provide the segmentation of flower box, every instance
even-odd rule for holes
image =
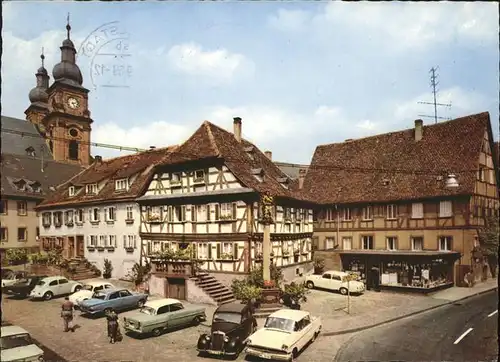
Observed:
[[[205,183],[205,180],[202,176],[201,178],[195,178],[193,181],[194,183],[199,184]]]
[[[134,223],[134,219],[126,219],[125,222],[127,224],[133,224]]]
[[[132,247],[125,247],[125,251],[129,253],[134,252],[134,248]]]

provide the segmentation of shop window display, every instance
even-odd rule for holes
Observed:
[[[413,263],[402,261],[388,261],[382,263],[381,285],[421,288],[432,288],[449,283],[449,265],[441,259],[436,259],[426,263]]]

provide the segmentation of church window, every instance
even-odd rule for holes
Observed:
[[[78,156],[79,151],[78,146],[78,142],[74,140],[70,140],[72,141],[69,141],[69,145],[68,149],[69,157],[71,160],[78,160]]]

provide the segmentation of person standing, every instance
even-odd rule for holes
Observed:
[[[73,333],[74,332],[74,328],[72,324],[73,318],[73,314],[74,304],[70,301],[68,296],[66,296],[64,301],[62,305],[61,316],[63,320],[64,326],[64,332],[68,332],[70,329]]]
[[[110,339],[110,343],[115,343],[117,339],[119,325],[118,327],[118,317],[115,311],[111,310],[112,311],[108,312],[106,316],[107,320],[107,324],[108,336]]]

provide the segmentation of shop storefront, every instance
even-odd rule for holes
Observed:
[[[429,251],[415,252],[362,250],[364,251],[339,251],[344,270],[358,273],[367,286],[377,289],[388,289],[420,292],[427,293],[453,286],[454,263],[461,255],[456,252],[437,252]]]

